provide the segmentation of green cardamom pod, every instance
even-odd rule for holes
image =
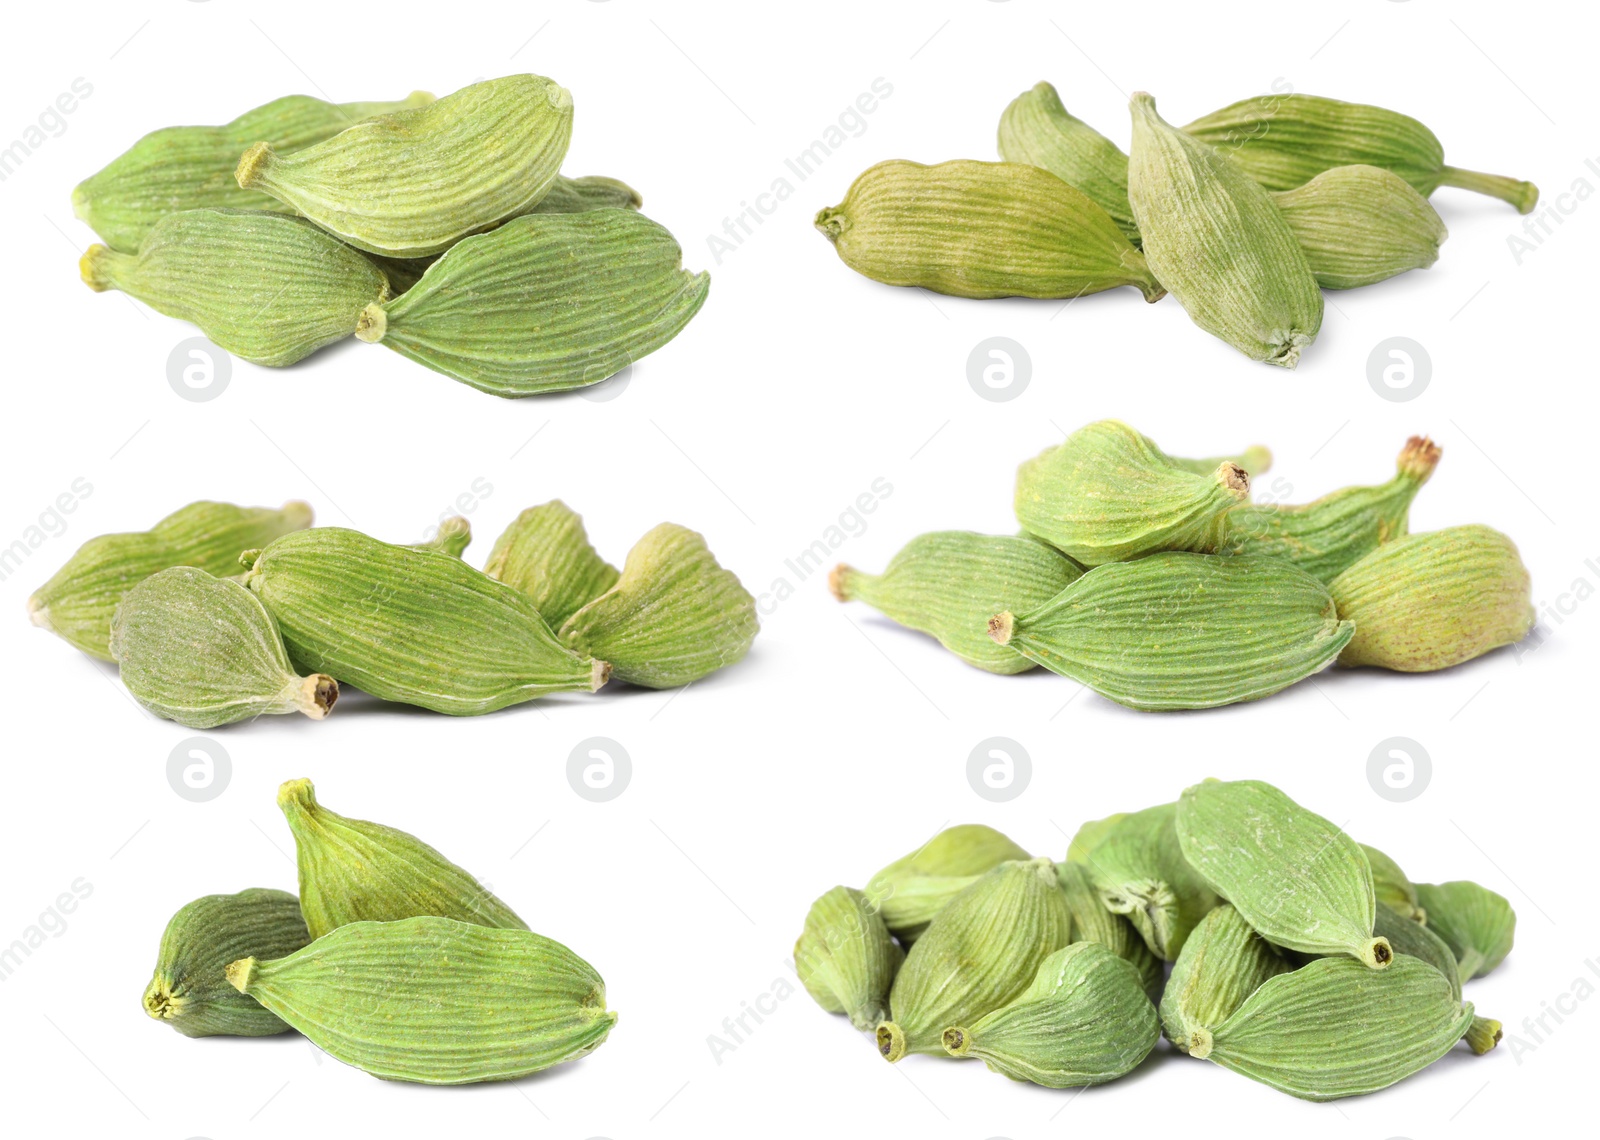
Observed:
[[[296,779],[280,785],[277,801],[295,838],[301,910],[312,937],[317,938],[350,923],[366,921],[386,922],[418,916],[435,916],[497,928],[526,930],[528,925],[472,875],[411,834],[384,825],[344,817],[321,806],[309,779]]]
[[[1224,520],[1228,535],[1225,548],[1234,553],[1266,554],[1291,561],[1323,583],[1330,583],[1344,571],[1383,544],[1408,533],[1410,505],[1421,488],[1428,482],[1441,456],[1441,449],[1426,437],[1411,436],[1397,458],[1397,474],[1385,484],[1344,488],[1307,504],[1289,505],[1245,503],[1233,508]]]
[[[758,631],[755,601],[733,573],[720,566],[700,534],[675,524],[664,523],[651,530],[630,550],[616,584],[566,618],[558,630],[561,641],[583,655],[604,655],[617,678],[638,686],[660,689],[686,685],[743,659]]]
[[[479,82],[425,106],[367,119],[320,143],[284,155],[266,141],[251,146],[237,163],[237,185],[266,192],[357,249],[392,257],[413,258],[441,252],[465,236],[487,230],[532,208],[545,196],[556,179],[570,140],[573,113],[571,93],[551,79],[523,74]]]
[[[1274,194],[1272,199],[1298,241],[1321,288],[1346,289],[1373,284],[1413,269],[1428,268],[1437,261],[1440,246],[1448,236],[1446,225],[1426,199],[1397,174],[1371,165],[1350,165],[1328,169],[1300,187]]]
[[[1168,456],[1171,462],[1185,471],[1199,475],[1211,476],[1222,464],[1231,464],[1244,470],[1252,480],[1270,470],[1273,455],[1267,447],[1256,445],[1248,448],[1240,455],[1195,459]]]
[[[1051,173],[1030,165],[957,160],[930,166],[897,159],[875,165],[857,178],[840,204],[820,210],[814,223],[850,269],[883,284],[922,287],[939,293],[972,298],[1004,297],[1073,298],[1126,285],[1138,288],[1152,303],[1165,293],[1142,256],[1107,213],[1089,197]]]
[[[1266,556],[1222,556],[1169,552],[1094,568],[1039,609],[1022,615],[1001,612],[988,621],[991,638],[1127,707],[1149,711],[1204,708],[1263,698],[1321,670],[1335,659],[1354,633],[1353,622],[1340,620],[1326,586],[1288,562]]]
[[[1425,197],[1441,185],[1459,187],[1505,200],[1527,215],[1538,202],[1538,189],[1532,183],[1445,166],[1442,145],[1433,132],[1414,118],[1382,108],[1291,92],[1247,98],[1184,126],[1185,132],[1229,154],[1251,177],[1271,190],[1290,190],[1335,167],[1364,163],[1395,172]]]
[[[1462,985],[1457,961],[1449,946],[1437,934],[1422,924],[1404,916],[1380,900],[1375,909],[1374,934],[1388,940],[1395,955],[1406,955],[1424,961],[1441,973],[1450,984],[1453,994],[1458,1001],[1461,997]]]
[[[1360,845],[1329,821],[1305,809],[1269,783],[1251,780],[1225,782],[1211,779],[1184,790],[1177,807],[1176,830],[1184,858],[1268,941],[1305,953],[1349,955],[1375,970],[1387,968],[1394,957],[1388,940],[1373,935],[1375,896],[1371,871]]]
[[[465,551],[470,544],[472,538],[470,520],[458,515],[449,517],[441,521],[432,537],[420,543],[412,544],[414,549],[439,551],[458,558],[463,557]]]
[[[1069,942],[1071,920],[1050,859],[1003,862],[963,889],[937,915],[913,945],[895,979],[890,998],[891,1019],[882,1023],[875,1032],[879,1052],[892,1063],[909,1053],[943,1054],[942,1034],[948,1027],[965,1025],[1010,1002],[1030,985],[1044,960]]]
[[[1138,246],[1141,238],[1128,201],[1128,159],[1108,138],[1066,111],[1053,85],[1042,81],[1012,101],[1001,117],[998,134],[999,153],[1006,162],[1026,164],[1044,169],[1088,196],[1112,218],[1130,242]]]
[[[93,228],[107,246],[124,253],[137,253],[147,232],[164,216],[183,210],[216,207],[293,212],[268,194],[240,189],[233,174],[242,150],[260,140],[268,140],[277,151],[286,154],[323,141],[362,119],[432,103],[433,95],[416,91],[404,101],[335,104],[303,95],[287,96],[258,107],[221,126],[173,127],[151,132],[101,170],[83,181],[72,193],[75,215]]]
[[[111,625],[117,606],[130,588],[161,570],[188,565],[218,576],[237,574],[240,551],[264,545],[287,533],[311,526],[313,515],[310,505],[294,500],[277,509],[241,507],[226,503],[199,501],[179,509],[147,531],[97,536],[82,545],[54,576],[28,598],[28,611],[33,624],[55,633],[85,653],[113,662],[109,644]]]
[[[889,992],[905,955],[861,891],[839,885],[813,902],[794,950],[795,969],[807,992],[828,1012],[846,1014],[856,1029],[871,1033],[887,1016]]]
[[[895,555],[881,575],[866,574],[842,563],[829,574],[829,588],[840,602],[865,601],[903,626],[929,634],[967,663],[996,674],[1015,674],[1034,668],[1034,663],[1014,650],[996,645],[985,633],[985,619],[999,610],[1032,611],[1082,575],[1082,570],[1053,547],[1027,536],[991,536],[959,531],[944,531],[917,536]]]
[[[1426,911],[1420,905],[1416,888],[1396,862],[1383,852],[1369,845],[1361,844],[1372,873],[1376,900],[1404,918],[1421,924],[1426,922]],[[1412,953],[1416,956],[1425,957],[1412,951],[1397,947],[1401,952]]]
[[[381,270],[367,258],[300,218],[270,212],[199,208],[165,216],[150,230],[137,254],[120,253],[100,244],[91,247],[79,262],[82,278],[95,292],[118,289],[166,315],[195,324],[218,347],[257,364],[283,367],[356,332],[365,307],[388,298],[388,284]]]
[[[1281,954],[1245,921],[1235,908],[1225,903],[1210,911],[1194,929],[1174,963],[1170,979],[1160,999],[1160,1017],[1166,1035],[1180,1051],[1202,1057],[1210,1053],[1213,1031],[1227,1020],[1251,994],[1271,978],[1292,970]]]
[[[620,574],[591,547],[580,516],[558,499],[542,505],[524,510],[498,538],[484,567],[486,574],[528,595],[552,629],[557,629],[574,613],[615,586]]]
[[[1142,91],[1132,97],[1133,139],[1129,171],[1129,200],[1143,240],[1143,252],[1156,276],[1178,300],[1196,324],[1252,358],[1292,369],[1318,334],[1323,316],[1323,297],[1299,242],[1267,192],[1225,153],[1166,123],[1156,112],[1154,100]]]
[[[1159,1000],[1165,981],[1165,974],[1162,963],[1126,916],[1110,913],[1092,884],[1086,866],[1070,861],[1056,864],[1058,881],[1072,917],[1071,942],[1096,942],[1131,964],[1139,976],[1146,995],[1153,1002]]]
[[[444,1085],[513,1079],[586,1055],[604,1042],[618,1015],[606,1011],[604,982],[594,968],[562,944],[526,930],[495,929],[437,917],[416,917],[390,922],[357,922],[338,928],[298,952],[276,960],[243,959],[228,966],[227,979],[337,1059],[381,1078]]]
[[[490,232],[462,240],[431,264],[418,281],[393,301],[368,304],[354,333],[368,343],[381,343],[413,361],[491,394],[512,398],[597,384],[672,340],[699,310],[709,290],[709,274],[684,270],[680,246],[665,228],[632,210],[598,209],[575,213],[525,215]]]
[[[264,1036],[291,1031],[290,1026],[251,998],[239,993],[223,976],[227,965],[242,956],[282,957],[301,949],[311,941],[296,896],[279,890],[254,888],[230,895],[208,895],[186,904],[173,915],[164,930],[153,975],[143,994],[143,1007],[149,1016],[192,1038],[215,1035]]]
[[[236,581],[218,578],[194,567],[172,567],[143,580],[122,598],[112,621],[109,647],[120,668],[121,679],[139,704],[160,716],[194,728],[208,728],[265,715],[300,712],[314,720],[327,717],[338,697],[338,683],[326,674],[299,675],[292,669],[276,624],[257,597]]]
[[[1227,536],[1223,515],[1248,497],[1250,481],[1244,470],[1230,461],[1220,461],[1209,474],[1198,474],[1175,463],[1151,440],[1121,421],[1101,420],[1076,430],[1063,442],[1020,464],[1015,487],[1014,510],[1022,526],[1084,566],[1093,567],[1163,550],[1216,551]]]
[[[869,906],[881,915],[889,931],[908,945],[925,931],[931,921],[955,896],[981,876],[1006,862],[1030,860],[1032,855],[999,831],[981,824],[965,824],[943,829],[920,847],[879,870],[869,880],[864,892]]]
[[[1053,1089],[1101,1084],[1123,1076],[1141,1064],[1161,1036],[1155,1011],[1133,966],[1096,942],[1076,942],[1046,957],[1029,986],[1010,1002],[961,1027],[946,1028],[941,1040],[951,1056],[981,1058],[991,1071]]]
[[[1468,525],[1400,537],[1370,553],[1335,578],[1329,586],[1341,616],[1355,623],[1355,635],[1339,656],[1340,665],[1380,667],[1409,673],[1444,669],[1521,640],[1536,622],[1529,575],[1512,540],[1488,526]]]
[[[301,670],[325,673],[381,699],[411,704],[454,715],[477,715],[559,691],[593,691],[605,683],[609,667],[562,646],[525,594],[492,579],[448,553],[391,545],[351,530],[327,527],[289,535],[240,558],[247,569],[245,581],[278,622],[291,662]]]
[[[1501,963],[1512,948],[1515,931],[1515,912],[1504,897],[1474,882],[1464,880],[1437,884],[1415,884],[1419,901],[1426,910],[1429,928],[1445,942],[1456,958],[1462,983],[1488,973]]]

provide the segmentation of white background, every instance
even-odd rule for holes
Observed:
[[[1600,951],[1592,872],[1596,783],[1592,734],[1600,554],[1595,522],[1593,279],[1600,157],[1585,6],[1413,3],[1094,5],[1011,3],[372,5],[282,2],[254,9],[218,2],[30,8],[10,22],[0,90],[0,142],[20,136],[80,76],[94,92],[5,179],[6,459],[0,546],[21,538],[78,478],[93,488],[0,587],[0,675],[10,711],[5,826],[0,828],[0,945],[45,919],[56,930],[0,984],[0,1064],[9,1115],[73,1133],[140,1137],[488,1133],[618,1137],[828,1133],[1022,1137],[1122,1130],[1144,1118],[1200,1136],[1290,1129],[1303,1136],[1504,1135],[1588,1098],[1600,1005],[1569,996]],[[1520,915],[1515,953],[1467,996],[1530,1046],[1475,1059],[1462,1052],[1384,1094],[1315,1107],[1162,1048],[1132,1078],[1079,1095],[1012,1084],[976,1065],[913,1058],[893,1069],[790,984],[789,951],[813,896],[868,875],[948,822],[984,821],[1057,858],[1080,821],[1161,801],[1204,776],[1268,778],[1426,880],[1471,877],[1507,895]],[[168,387],[167,354],[195,330],[77,280],[76,257],[94,238],[71,214],[70,189],[151,128],[221,121],[291,91],[344,100],[395,98],[523,69],[553,75],[573,91],[578,114],[567,173],[625,177],[714,283],[702,314],[607,403],[573,396],[504,402],[355,341],[283,371],[237,363],[220,398],[191,403]],[[1513,535],[1532,571],[1542,640],[1432,677],[1332,672],[1258,704],[1187,716],[1130,713],[1053,675],[986,676],[795,573],[785,561],[833,534],[838,558],[875,571],[913,534],[945,527],[1007,532],[1013,466],[1082,422],[1125,417],[1176,454],[1212,454],[1265,442],[1279,459],[1262,486],[1291,501],[1386,477],[1407,434],[1431,432],[1445,457],[1412,514],[1415,529],[1482,521]],[[463,721],[348,699],[325,724],[285,716],[206,734],[231,756],[231,781],[215,800],[190,803],[168,786],[168,753],[193,733],[138,710],[109,671],[25,622],[24,599],[89,536],[146,526],[196,497],[264,504],[305,497],[325,522],[413,541],[477,481],[475,562],[520,508],[561,496],[612,561],[663,518],[694,526],[764,602],[763,631],[745,664],[678,694],[608,689]],[[1277,84],[1412,112],[1436,130],[1454,164],[1536,180],[1550,232],[1535,242],[1508,205],[1448,189],[1433,198],[1452,234],[1435,269],[1330,299],[1321,336],[1295,373],[1252,363],[1192,327],[1179,306],[1120,290],[1072,304],[966,301],[880,287],[847,271],[809,221],[876,160],[992,158],[999,111],[1041,77],[1055,82],[1069,108],[1126,146],[1128,92],[1149,88],[1175,124]],[[437,1090],[377,1082],[296,1038],[191,1041],[146,1020],[138,1004],[166,918],[194,895],[295,882],[289,835],[272,803],[278,782],[302,775],[334,810],[410,829],[477,873],[532,923],[596,963],[621,1022],[593,1057],[517,1084]],[[986,402],[967,384],[967,355],[990,336],[1012,337],[1031,355],[1032,383],[1015,401]],[[632,782],[611,802],[587,802],[567,782],[568,752],[592,735],[617,740],[632,757]],[[1416,339],[1432,358],[1432,384],[1411,402],[1382,399],[1368,383],[1368,354],[1392,335]],[[990,736],[1011,737],[1031,754],[1031,781],[1014,800],[990,803],[968,784],[967,754]],[[1395,804],[1368,784],[1368,754],[1395,735],[1418,741],[1433,763],[1423,794]],[[878,79],[893,89],[804,183],[786,168]],[[782,177],[793,189],[736,250],[714,255],[707,238]],[[775,1010],[718,1059],[707,1042],[750,1005]],[[78,878],[93,890],[62,922],[47,913]],[[847,513],[877,479],[893,487],[869,515]],[[1572,1010],[1537,1039],[1522,1024],[1556,1006]]]

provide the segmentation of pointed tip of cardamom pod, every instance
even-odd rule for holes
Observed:
[[[1154,114],[1156,110],[1155,98],[1150,93],[1143,91],[1135,91],[1130,98],[1130,109],[1136,112],[1144,111]]]
[[[846,564],[840,563],[831,570],[828,577],[828,588],[833,597],[841,603],[850,601],[853,596],[852,583],[859,572]]]
[[[878,1050],[883,1057],[891,1063],[897,1062],[906,1054],[906,1042],[903,1030],[892,1021],[885,1021],[877,1027],[875,1037]]]
[[[1243,467],[1231,461],[1222,461],[1214,473],[1215,480],[1228,492],[1241,501],[1249,497],[1251,484],[1249,474]]]
[[[30,622],[35,626],[43,629],[53,631],[53,627],[50,620],[48,605],[44,603],[36,593],[27,599],[27,610]]]
[[[368,343],[377,343],[383,340],[386,333],[387,315],[379,303],[373,302],[366,305],[359,316],[354,334],[359,339]]]
[[[108,291],[113,286],[105,270],[105,262],[115,254],[108,247],[97,243],[89,247],[79,260],[80,275],[85,284],[96,292]]]
[[[837,242],[846,227],[846,217],[838,207],[826,207],[818,211],[814,219],[814,226],[820,232],[831,242]]]
[[[85,184],[80,184],[72,191],[72,201],[74,217],[87,223],[91,203],[89,192]]]
[[[988,619],[987,630],[989,637],[998,644],[1003,646],[1008,645],[1014,631],[1015,618],[1011,612],[1007,611],[992,616]]]
[[[297,699],[297,704],[301,712],[310,718],[316,720],[324,719],[331,711],[339,696],[339,685],[333,677],[318,673],[302,679]]]
[[[257,960],[253,956],[232,962],[225,967],[225,976],[227,981],[242,993],[248,993],[248,989],[254,978],[257,964]]]
[[[941,1036],[942,1045],[948,1054],[954,1057],[966,1057],[971,1049],[970,1035],[965,1028],[955,1027],[944,1030]]]
[[[612,665],[608,662],[593,660],[592,665],[591,678],[591,691],[597,691],[607,684],[612,674]]]
[[[1214,1041],[1209,1029],[1200,1028],[1195,1030],[1189,1035],[1186,1050],[1189,1055],[1197,1059],[1206,1059],[1212,1051]]]
[[[305,810],[314,809],[317,805],[312,781],[308,778],[300,778],[286,781],[279,786],[276,803],[287,814],[290,808]]]
[[[172,1020],[179,1012],[183,1003],[181,999],[172,993],[170,979],[158,974],[153,976],[142,996],[142,1005],[147,1015],[154,1019],[164,1021]]]
[[[254,570],[264,549],[261,548],[252,548],[241,552],[238,558],[238,563],[245,571],[250,572]]]
[[[1483,1055],[1495,1048],[1503,1039],[1503,1027],[1501,1022],[1497,1020],[1474,1016],[1464,1037],[1472,1052],[1477,1055]]]
[[[263,141],[255,144],[246,150],[241,157],[235,171],[236,182],[243,189],[253,189],[260,181],[265,168],[275,160],[276,156],[270,143]]]
[[[309,502],[302,500],[288,500],[279,508],[290,524],[297,529],[304,529],[310,526],[314,520],[314,509]]]
[[[1408,439],[1397,459],[1397,466],[1400,473],[1422,482],[1426,482],[1436,467],[1442,455],[1442,449],[1428,437],[1414,435]]]
[[[546,96],[551,106],[559,110],[565,110],[571,108],[573,104],[573,100],[570,90],[552,80],[546,86]]]
[[[1371,969],[1385,969],[1393,962],[1394,953],[1390,944],[1386,938],[1380,936],[1374,938],[1361,949],[1361,960]]]
[[[1279,344],[1275,353],[1266,359],[1266,363],[1292,370],[1297,367],[1302,352],[1315,338],[1302,333],[1291,333],[1285,343]]]
[[[1427,926],[1427,912],[1425,908],[1418,906],[1413,911],[1411,918],[1421,926]]]

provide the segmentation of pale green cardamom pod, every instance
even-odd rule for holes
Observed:
[[[422,542],[413,544],[413,549],[439,551],[458,558],[462,557],[472,538],[470,523],[464,516],[449,516],[441,521],[432,537]]]
[[[1071,920],[1051,859],[1039,859],[1002,863],[966,887],[940,911],[912,947],[895,979],[890,997],[891,1019],[882,1023],[875,1033],[879,1052],[892,1063],[909,1053],[943,1054],[943,1030],[975,1021],[984,1014],[1008,1003],[1027,988],[1045,959],[1069,941]]]
[[[422,107],[367,119],[320,143],[285,155],[265,141],[246,149],[235,172],[239,187],[267,192],[355,248],[391,257],[416,258],[443,251],[465,236],[487,230],[532,208],[545,196],[556,179],[570,139],[573,113],[571,93],[549,78],[524,74],[479,82]]]
[[[607,659],[617,678],[642,687],[662,689],[689,684],[743,659],[759,629],[755,601],[733,573],[720,566],[700,534],[675,524],[664,523],[651,530],[630,549],[618,581],[608,590],[570,615],[559,628],[560,640],[578,652]]]
[[[604,982],[594,968],[563,945],[526,930],[493,929],[438,917],[415,917],[392,922],[357,922],[342,927],[290,956],[273,961],[245,958],[228,966],[227,979],[337,1059],[381,1078],[444,1085],[513,1079],[586,1055],[604,1042],[618,1015],[606,1010]]]
[[[1229,461],[1220,461],[1209,474],[1196,474],[1173,461],[1151,440],[1121,421],[1105,420],[1086,425],[1019,467],[1013,503],[1017,519],[1026,530],[1053,545],[1080,564],[1091,567],[1163,550],[1215,551],[1226,538],[1224,513],[1247,499],[1251,480],[1242,468]]]
[[[101,170],[83,181],[72,193],[75,216],[92,227],[106,245],[123,253],[137,253],[147,232],[165,215],[184,210],[217,207],[294,212],[267,194],[240,189],[233,174],[243,149],[264,139],[282,154],[322,142],[362,119],[432,103],[433,95],[416,91],[404,101],[335,104],[303,95],[286,96],[254,109],[221,126],[173,127],[151,132]]]
[[[102,535],[83,544],[54,576],[28,598],[28,611],[33,624],[55,633],[84,652],[107,661],[114,660],[109,647],[111,623],[117,607],[128,590],[154,573],[176,566],[191,566],[221,577],[239,573],[238,557],[243,550],[263,546],[283,535],[312,525],[313,512],[308,503],[289,501],[281,508],[247,508],[219,502],[202,501],[189,504],[163,519],[148,531]]]
[[[198,898],[179,909],[170,919],[162,935],[156,967],[141,1000],[146,1014],[191,1038],[216,1035],[265,1036],[291,1031],[288,1024],[230,985],[223,974],[228,964],[246,955],[275,958],[291,954],[311,941],[297,898],[285,891],[255,888],[230,895],[211,895]]]
[[[484,567],[486,574],[527,594],[552,629],[557,629],[575,612],[616,585],[620,573],[592,548],[580,517],[558,499],[521,512],[497,540]]]
[[[1265,446],[1253,445],[1238,455],[1195,459],[1168,456],[1171,462],[1186,471],[1199,475],[1211,475],[1223,464],[1228,463],[1243,469],[1250,478],[1254,479],[1270,470],[1273,454]]]
[[[1420,905],[1416,888],[1396,862],[1383,852],[1369,845],[1361,844],[1372,872],[1376,899],[1399,915],[1420,924],[1426,922],[1426,911]],[[1415,951],[1403,950],[1410,953]]]
[[[1488,526],[1468,525],[1401,537],[1376,549],[1334,579],[1329,586],[1342,617],[1356,623],[1356,634],[1340,654],[1339,663],[1346,666],[1375,666],[1409,673],[1444,669],[1521,640],[1536,622],[1529,575],[1512,540]]]
[[[917,849],[886,866],[870,877],[864,893],[869,905],[881,915],[890,932],[908,945],[923,933],[934,917],[958,894],[979,877],[1005,862],[1029,860],[1032,855],[1005,835],[983,824],[964,824],[942,830]]]
[[[1375,896],[1371,871],[1360,845],[1329,821],[1304,808],[1269,783],[1251,780],[1226,782],[1209,780],[1186,789],[1179,800],[1176,823],[1183,856],[1262,936],[1279,945],[1307,953],[1349,955],[1375,971],[1387,967],[1394,956],[1388,940],[1373,935]]]
[[[366,306],[386,300],[390,288],[381,270],[367,258],[301,218],[268,212],[227,209],[196,209],[165,216],[150,230],[138,254],[122,254],[102,245],[91,246],[80,261],[81,278],[95,291],[120,290],[168,316],[193,323],[219,348],[259,365],[285,366],[356,332]]]
[[[899,624],[929,634],[967,663],[995,674],[1015,674],[1034,668],[1034,663],[1012,649],[996,645],[984,632],[987,617],[1001,610],[1027,612],[1043,604],[1082,574],[1082,570],[1056,549],[1027,536],[990,536],[961,531],[943,531],[918,536],[895,554],[881,575],[867,574],[841,563],[829,575],[829,588],[840,602],[859,600],[875,607]]]
[[[525,215],[490,232],[462,240],[431,264],[414,285],[390,302],[368,304],[355,331],[359,339],[384,345],[414,361],[488,393],[510,398],[582,387],[601,382],[672,340],[699,310],[709,289],[709,275],[683,269],[681,248],[665,228],[633,210],[597,209],[577,213]]]
[[[875,165],[857,178],[840,204],[820,210],[814,223],[850,269],[888,285],[917,286],[960,297],[1073,298],[1126,285],[1137,288],[1152,302],[1165,295],[1142,254],[1130,244],[1114,220],[1087,196],[1051,173],[1030,165],[957,160],[930,166],[897,159]]]
[[[1294,234],[1265,189],[1222,152],[1164,122],[1148,94],[1136,93],[1132,100],[1133,140],[1129,171],[1130,202],[1143,239],[1143,252],[1156,276],[1183,306],[1195,323],[1252,358],[1292,369],[1303,350],[1314,341],[1322,323],[1323,300],[1317,281]]]
[[[1501,963],[1513,946],[1516,919],[1514,911],[1504,897],[1474,882],[1462,880],[1438,884],[1416,884],[1419,901],[1427,912],[1428,927],[1448,945],[1457,960],[1462,983],[1488,973]]]
[[[325,674],[298,675],[291,666],[274,620],[254,594],[234,580],[218,578],[194,567],[173,567],[145,579],[124,596],[113,617],[109,645],[124,684],[141,705],[160,716],[194,728],[208,728],[267,715],[299,712],[315,720],[326,717],[338,699],[338,682]]]
[[[1161,1036],[1155,1011],[1133,966],[1096,942],[1076,942],[1046,957],[1029,986],[1009,1003],[963,1026],[947,1028],[942,1035],[943,1048],[954,1057],[979,1057],[993,1072],[1054,1089],[1101,1084],[1123,1076],[1141,1064]]]
[[[861,891],[840,886],[827,892],[812,904],[794,949],[795,970],[807,991],[827,1012],[846,1014],[856,1029],[870,1033],[887,1017],[889,993],[895,976],[904,959],[904,952],[891,936],[878,912],[869,904]]]
[[[1210,1053],[1213,1031],[1230,1017],[1244,1001],[1269,979],[1292,969],[1279,952],[1256,932],[1233,907],[1224,903],[1210,911],[1190,935],[1173,966],[1171,977],[1160,999],[1160,1017],[1165,1034],[1178,1050],[1203,1058]]]
[[[1428,268],[1438,260],[1439,248],[1449,235],[1444,223],[1430,203],[1400,176],[1372,165],[1349,165],[1326,170],[1302,186],[1272,195],[1274,202],[1297,239],[1321,288],[1346,289],[1373,284],[1413,269]]]
[[[373,696],[455,715],[477,715],[559,691],[593,691],[606,682],[609,666],[568,650],[553,634],[526,595],[492,579],[448,553],[391,545],[351,530],[328,527],[290,535],[243,557],[245,584],[255,591],[279,624],[291,660],[299,669],[326,673]]]
[[[1001,116],[998,133],[999,154],[1006,162],[1026,164],[1044,169],[1088,196],[1112,218],[1131,243],[1139,245],[1139,232],[1128,201],[1128,161],[1122,150],[1092,127],[1068,113],[1051,83],[1041,82],[1012,101]]]
[[[1462,991],[1462,982],[1457,961],[1450,947],[1435,933],[1422,924],[1404,916],[1380,900],[1375,909],[1374,934],[1388,940],[1395,954],[1408,956],[1422,960],[1440,972],[1450,984],[1454,996],[1459,1001]]]
[[[1147,997],[1153,1002],[1159,1000],[1166,979],[1162,963],[1126,916],[1110,913],[1092,884],[1086,866],[1070,861],[1056,864],[1058,882],[1072,916],[1071,942],[1096,942],[1131,964],[1138,974]]]
[[[1272,555],[1292,562],[1324,583],[1330,583],[1344,571],[1383,544],[1408,533],[1411,502],[1432,475],[1442,450],[1426,437],[1411,436],[1397,458],[1397,474],[1382,485],[1347,487],[1306,504],[1289,505],[1245,503],[1230,510],[1224,521],[1228,534],[1225,546],[1229,552]]]
[[[1266,556],[1223,556],[1169,552],[1094,568],[1039,609],[1027,614],[998,613],[989,620],[991,638],[1127,707],[1150,711],[1205,708],[1263,698],[1323,669],[1335,659],[1354,633],[1352,621],[1341,621],[1326,587],[1290,563]]]
[[[301,910],[313,939],[353,922],[374,921],[386,922],[418,916],[436,916],[489,927],[526,930],[526,923],[468,872],[419,839],[389,826],[340,816],[319,804],[310,779],[285,781],[279,788],[277,801],[295,838]]]

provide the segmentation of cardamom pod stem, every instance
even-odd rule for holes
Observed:
[[[556,630],[574,613],[612,588],[620,577],[617,569],[602,559],[589,542],[581,518],[558,499],[523,511],[498,538],[485,565],[486,574],[527,594],[551,628]]]
[[[904,951],[894,942],[878,912],[868,902],[861,891],[837,886],[813,902],[793,951],[796,971],[808,993],[827,1011],[847,1015],[855,1029],[870,1033],[887,1017],[889,993],[896,973],[904,960]]]
[[[1474,1016],[1464,1038],[1475,1055],[1483,1055],[1495,1048],[1503,1038],[1503,1027],[1501,1021]]]
[[[1005,835],[985,825],[965,824],[943,829],[916,850],[882,868],[870,878],[863,894],[869,906],[880,914],[890,932],[908,945],[923,933],[934,917],[960,892],[985,873],[1006,862],[1031,859],[1031,855]]]
[[[433,537],[422,542],[413,545],[413,549],[439,551],[458,558],[462,557],[472,538],[470,520],[458,515],[448,517],[440,522]]]
[[[1053,85],[1042,81],[1012,101],[1001,117],[998,133],[999,154],[1006,162],[1026,164],[1044,169],[1088,196],[1111,217],[1131,243],[1137,246],[1141,240],[1128,200],[1128,159],[1116,145],[1093,128],[1068,113]]]
[[[1523,215],[1531,213],[1539,201],[1539,188],[1531,182],[1512,178],[1456,168],[1447,165],[1440,167],[1438,184],[1467,190],[1502,200],[1512,205]]]

